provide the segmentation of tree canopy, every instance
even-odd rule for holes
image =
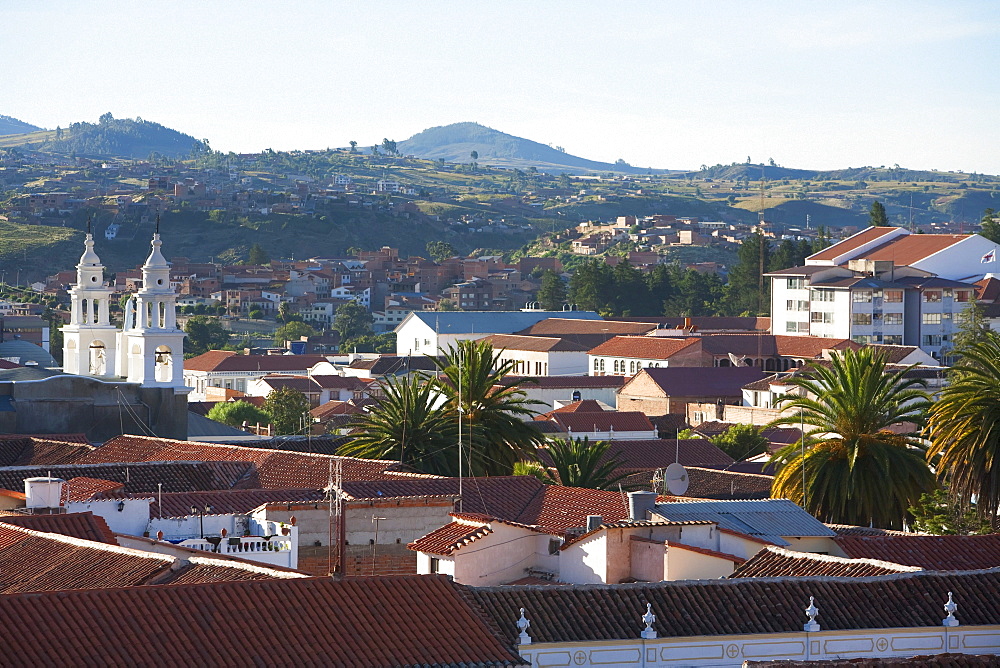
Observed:
[[[629,473],[618,473],[625,461],[619,454],[608,456],[612,443],[608,441],[599,441],[592,443],[586,437],[582,439],[556,439],[549,442],[544,452],[548,454],[549,463],[540,451],[538,460],[543,466],[543,481],[549,484],[559,484],[565,486],[607,490],[612,489],[629,477]]]
[[[309,401],[303,393],[287,386],[283,386],[271,391],[264,400],[263,411],[271,416],[271,421],[278,435],[284,435],[302,433],[304,429],[308,429],[311,423],[311,419],[308,413],[310,406]]]
[[[287,341],[298,341],[302,336],[314,336],[318,333],[313,327],[301,321],[292,321],[280,327],[275,331],[274,338],[275,345],[280,346],[284,345]]]
[[[230,334],[228,330],[224,329],[218,318],[201,315],[197,315],[188,319],[184,329],[187,335],[184,342],[185,354],[199,355],[210,350],[223,348],[228,344]]]
[[[542,309],[552,311],[561,309],[566,301],[567,297],[567,293],[566,286],[562,279],[553,271],[547,270],[542,277],[541,286],[538,292],[537,296]]]
[[[887,216],[885,208],[878,200],[872,202],[869,212],[869,225],[877,227],[889,226],[889,222]]]
[[[206,415],[209,419],[237,428],[241,427],[244,422],[251,425],[259,424],[264,425],[271,423],[271,416],[266,412],[247,402],[241,400],[233,402],[220,402],[215,404]]]

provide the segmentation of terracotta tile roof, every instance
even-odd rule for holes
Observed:
[[[586,527],[587,515],[600,515],[606,521],[612,522],[627,519],[628,515],[627,503],[618,491],[607,491],[551,485],[547,485],[520,514],[515,520],[520,523],[542,527],[548,532],[557,532]]]
[[[634,378],[640,378],[645,373],[658,386],[665,396],[676,397],[742,397],[742,387],[746,384],[760,379],[768,375],[759,369],[747,367],[677,367],[669,368],[645,368]],[[633,380],[621,389],[621,393],[628,394],[630,385]]]
[[[362,391],[368,389],[369,383],[357,377],[331,375],[311,375],[313,382],[323,389],[343,389],[355,391]]]
[[[267,385],[273,390],[277,390],[283,388],[290,388],[306,394],[312,393],[318,394],[321,388],[309,377],[305,375],[296,375],[279,374],[265,376],[259,380]]]
[[[865,577],[918,571],[923,569],[872,559],[848,559],[834,556],[789,550],[773,546],[766,546],[735,571],[729,578],[772,577],[810,577],[814,576],[835,577]]]
[[[492,668],[529,665],[515,654],[512,644],[499,638],[492,625],[446,576],[408,576],[402,577],[330,579],[326,578],[287,579],[264,582],[232,582],[171,587],[139,587],[0,597],[0,624],[25,630],[4,641],[4,659],[14,665],[277,665],[299,666],[316,665],[374,668],[421,666],[440,668]],[[142,623],[118,622],[124,610],[130,620],[148,620]]]
[[[330,462],[342,461],[342,474],[346,480],[378,479],[391,476],[391,472],[400,470],[399,464],[394,462],[275,450],[236,445],[228,445],[124,435],[110,440],[83,459],[83,463],[127,462],[134,461],[215,461],[250,462],[255,466],[234,487],[244,489],[262,488],[269,489],[307,488],[318,489],[328,485]]]
[[[755,331],[768,332],[771,319],[766,317],[718,316],[666,317],[639,317],[626,317],[621,319],[630,322],[654,323],[663,327],[672,329],[683,328],[687,321],[698,331],[706,332],[719,331]]]
[[[262,371],[269,372],[292,371],[305,371],[318,363],[326,360],[326,356],[313,354],[303,355],[240,355],[231,351],[212,350],[184,361],[184,370],[189,371],[220,372],[227,371]]]
[[[894,364],[899,363],[908,356],[921,349],[916,346],[890,345],[880,344],[869,344],[867,347],[871,348],[880,353],[885,354],[887,363]]]
[[[605,410],[599,402],[595,400],[581,400],[553,410],[548,413],[548,415],[559,413],[566,413],[583,412],[588,413],[599,412],[605,412]]]
[[[813,595],[821,612],[817,620],[824,630],[941,627],[941,607],[951,591],[959,605],[962,625],[994,624],[1000,615],[1000,570],[967,573],[905,573],[867,578],[748,578],[611,585],[573,585],[562,587],[462,587],[461,592],[492,618],[496,628],[510,644],[516,641],[517,630],[512,621],[518,619],[522,606],[531,624],[529,633],[535,643],[566,642],[588,642],[638,638],[645,624],[640,619],[648,601],[657,620],[653,627],[660,637],[684,637],[803,632],[803,607]]]
[[[95,448],[85,442],[71,441],[30,436],[19,437],[0,437],[0,466],[15,466],[71,464]]]
[[[416,551],[439,555],[448,556],[461,547],[493,533],[492,529],[482,524],[474,524],[461,521],[453,521],[408,544],[409,549]]]
[[[0,522],[40,532],[59,534],[86,540],[114,545],[118,545],[114,535],[103,518],[88,511],[79,513],[67,513],[44,515],[30,515],[14,513],[0,517]]]
[[[575,334],[593,334],[607,336],[622,334],[642,335],[656,328],[655,323],[643,322],[634,322],[611,320],[593,320],[562,318],[548,318],[515,333],[519,335],[534,336],[549,336],[563,338]]]
[[[685,339],[674,338],[643,336],[617,336],[589,350],[589,355],[647,359],[659,359],[666,360],[675,354],[699,342],[697,337],[683,338]]]
[[[577,389],[600,388],[619,388],[625,383],[625,378],[621,376],[544,376],[531,378],[516,376],[505,376],[502,381],[506,383],[524,382],[526,386],[547,389]]]
[[[982,279],[974,283],[977,288],[977,299],[982,302],[994,303],[1000,300],[1000,280],[990,275],[990,277]]]
[[[297,503],[321,501],[327,497],[321,489],[288,489],[282,490],[242,489],[232,490],[174,493],[163,493],[162,498],[163,506],[162,513],[159,505],[160,497],[154,495],[150,510],[151,517],[185,517],[191,514],[190,510],[192,506],[199,507],[211,506],[213,514],[225,515],[232,514],[247,514],[264,504]]]
[[[960,535],[937,536],[925,535],[900,535],[878,536],[838,535],[834,540],[848,557],[876,559],[933,570],[968,570],[1000,567],[1000,534],[966,536]]]
[[[733,458],[705,439],[681,439],[679,443],[673,439],[621,440],[612,440],[607,456],[617,456],[624,461],[621,470],[652,470],[663,468],[676,461],[685,466],[725,466],[733,462]]]
[[[125,492],[130,493],[156,492],[160,483],[164,492],[175,492],[228,489],[251,475],[255,466],[249,462],[209,461],[152,461],[146,462],[91,464],[79,464],[64,466],[0,467],[0,488],[19,490],[24,490],[24,479],[51,475],[65,479],[69,479],[80,476],[115,481],[125,484]]]
[[[911,535],[922,535],[908,532],[870,527],[865,527],[832,523],[827,523],[827,526],[839,536],[875,536],[898,535],[904,536]]]
[[[858,255],[856,259],[865,259],[877,261],[893,261],[896,266],[911,265],[970,237],[972,235],[932,234],[912,234],[895,238],[877,247]]]
[[[804,336],[798,336],[774,335],[776,351],[779,356],[801,358],[820,358],[824,350],[843,350],[848,349],[859,350],[862,346],[849,339],[841,339]]]
[[[890,233],[897,233],[900,228],[886,227],[870,227],[854,235],[806,258],[807,261],[812,260],[816,260],[831,261],[840,256],[875,240]]]
[[[757,474],[752,474],[691,466],[687,469],[689,484],[684,496],[706,499],[769,499],[774,476]]]
[[[70,589],[132,586],[146,583],[168,570],[173,562],[172,558],[49,533],[43,533],[0,522],[0,593],[7,594],[22,592],[59,591]]]
[[[65,501],[74,502],[83,502],[88,501],[95,497],[105,498],[116,493],[124,493],[125,484],[121,482],[82,476],[78,476],[68,479],[63,487],[63,497]]]
[[[518,350],[540,352],[585,352],[589,347],[565,339],[554,337],[528,336],[495,334],[480,340],[491,344],[495,350]]]
[[[181,567],[172,569],[169,573],[150,584],[163,585],[184,585],[239,581],[266,581],[280,579],[296,579],[308,577],[306,574],[297,572],[290,569],[273,568],[257,563],[245,562],[241,560],[212,557],[193,557],[188,558]]]
[[[543,421],[553,422],[560,426],[560,432],[571,432],[582,435],[588,432],[607,432],[611,430],[618,432],[629,432],[636,431],[655,432],[655,428],[644,413],[637,411],[607,411],[603,412],[555,412],[534,418],[536,422]]]
[[[427,371],[433,371],[437,369],[433,359],[425,356],[405,356],[383,355],[373,359],[359,359],[352,362],[348,368],[366,370],[373,376],[403,373],[420,370]]]

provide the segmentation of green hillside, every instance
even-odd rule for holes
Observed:
[[[531,167],[550,172],[585,171],[629,173],[646,173],[647,169],[639,169],[623,163],[612,164],[578,157],[544,144],[504,133],[473,122],[462,122],[427,129],[400,143],[397,147],[402,154],[435,160],[442,159],[449,162],[466,163],[472,161],[471,155],[473,151],[478,153],[477,161],[483,164],[524,169]]]
[[[31,132],[0,137],[0,148],[23,148],[50,153],[73,154],[91,157],[123,157],[144,159],[155,153],[168,158],[184,158],[207,149],[206,145],[193,137],[168,128],[158,123],[137,119],[115,119],[109,113],[102,115],[98,123],[77,122],[64,129]]]
[[[0,136],[5,135],[20,134],[32,132],[42,129],[41,128],[19,120],[9,116],[0,115]]]

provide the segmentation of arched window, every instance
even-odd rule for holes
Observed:
[[[173,374],[173,363],[171,351],[169,347],[162,345],[156,348],[154,355],[154,377],[157,382],[171,382]]]
[[[619,364],[618,360],[615,360],[614,362],[613,369],[613,373],[618,375],[619,371]]]
[[[602,358],[600,361],[600,371],[603,372],[605,371],[605,360]]]
[[[595,372],[599,371],[599,361],[596,357],[593,364],[594,369],[594,373]]]
[[[634,375],[635,371],[635,363],[636,362],[632,361],[629,364],[629,373]]]

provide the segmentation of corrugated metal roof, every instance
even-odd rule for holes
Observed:
[[[783,499],[763,499],[759,500],[734,500],[677,502],[656,504],[655,513],[669,520],[708,520],[716,522],[720,527],[763,538],[780,545],[789,545],[782,537],[832,537],[836,535],[832,530],[791,501]]]

